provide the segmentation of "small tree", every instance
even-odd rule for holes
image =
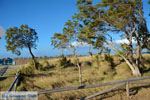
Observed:
[[[53,37],[52,38],[52,46],[53,44],[55,48],[63,48],[61,49],[67,48],[71,48],[73,50],[73,54],[75,59],[75,65],[78,67],[79,71],[79,81],[81,85],[82,83],[82,74],[81,67],[79,63],[79,59],[78,59],[76,51],[77,47],[78,46],[75,46],[71,43],[76,42],[78,42],[77,38],[78,28],[77,30],[78,26],[78,22],[77,21],[73,21],[69,20],[65,23],[63,30],[63,33],[55,33]]]
[[[70,21],[72,20],[68,20],[65,24],[63,31],[63,35],[64,33],[66,35],[68,39],[68,44],[70,45],[68,45],[73,51],[74,58],[75,62],[75,64],[78,68],[79,74],[79,82],[81,86],[82,84],[82,71],[81,67],[79,63],[80,63],[76,50],[77,50],[78,45],[74,45],[71,43],[76,42],[77,44],[80,43],[78,40],[79,27],[80,29],[79,24],[77,20]]]
[[[35,68],[37,68],[37,64],[34,54],[33,54],[31,49],[33,48],[36,49],[36,42],[38,39],[37,32],[33,29],[29,27],[27,26],[29,25],[22,25],[18,28],[19,27],[12,27],[7,29],[6,32],[6,42],[7,42],[6,46],[7,50],[12,52],[13,53],[17,55],[21,55],[21,50],[24,48],[28,48],[29,51],[32,57],[34,64]]]

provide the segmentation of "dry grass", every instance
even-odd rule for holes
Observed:
[[[7,77],[9,78],[4,78],[2,79],[1,77],[0,82],[0,91],[7,91],[9,87],[15,78],[16,77]]]
[[[59,60],[58,58],[52,58],[54,59],[50,59],[49,58],[48,63],[56,66],[52,69],[45,71],[35,70],[34,73],[37,74],[41,73],[46,74],[48,75],[44,76],[38,76],[26,77],[22,83],[18,88],[18,90],[24,89],[27,90],[33,90],[37,91],[42,89],[51,89],[68,86],[79,85],[78,70],[78,68],[74,66],[66,68],[62,68],[58,66],[57,65],[57,64]],[[83,84],[95,84],[103,82],[106,82],[114,80],[125,79],[131,77],[133,77],[129,68],[126,63],[122,62],[122,59],[115,56],[114,57],[113,59],[115,67],[114,65],[113,67],[110,62],[102,60],[100,61],[99,66],[97,64],[95,60],[95,58],[89,57],[79,57],[79,59],[81,63],[86,62],[92,62],[92,65],[90,66],[85,64],[82,68]],[[38,100],[76,100],[77,98],[86,96],[107,88],[110,88],[108,87],[101,87],[103,88],[88,89],[77,91],[73,91],[58,93],[44,95],[40,95]],[[125,97],[125,93],[123,92],[122,94],[120,93],[115,96],[112,96],[112,100],[123,100],[120,98]],[[144,55],[144,58],[148,60],[147,61],[149,61],[150,57],[150,56]],[[149,72],[147,72],[143,74],[146,75],[150,75]],[[150,89],[146,90],[145,89],[141,91],[147,92],[150,91],[148,90]],[[47,66],[48,64],[41,60],[40,62],[44,62],[46,64],[43,66]],[[142,92],[138,92],[141,93],[136,95],[143,95]],[[75,60],[72,58],[67,58],[70,59],[71,61]],[[146,62],[147,66],[150,65],[150,63]],[[3,81],[7,81],[9,80],[5,80]],[[149,69],[150,67],[150,66],[148,67]],[[137,99],[132,99],[135,100]]]

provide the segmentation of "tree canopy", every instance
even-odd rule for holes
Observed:
[[[37,44],[36,46],[36,42],[38,39],[37,32],[33,29],[29,27],[27,26],[29,25],[22,25],[18,28],[19,27],[12,27],[7,29],[6,32],[6,40],[7,44],[6,47],[8,51],[10,51],[15,54],[20,55],[21,53],[21,49],[26,48],[36,48]]]
[[[124,50],[128,53],[128,57],[129,61],[128,62],[132,70],[138,70],[133,74],[137,74],[139,75],[138,67],[140,66],[141,56],[142,51],[144,48],[149,49],[150,47],[150,36],[143,13],[143,7],[142,0],[104,0],[94,5],[92,0],[77,0],[77,4],[78,12],[73,15],[72,20],[71,22],[70,20],[65,24],[69,26],[64,28],[64,32],[63,33],[66,37],[70,36],[67,41],[72,40],[70,37],[76,36],[78,41],[85,42],[91,45],[95,48],[100,49],[107,48],[105,47],[106,45],[104,44],[108,44],[111,48],[112,49],[112,45],[109,43],[113,41],[112,40],[109,34],[110,32],[113,33],[122,32],[124,36],[124,38],[128,40],[130,44],[124,44],[128,49]],[[136,46],[132,43],[132,39],[136,41]],[[135,59],[133,55],[135,53],[136,53],[136,57]],[[75,24],[70,23],[75,21]],[[127,60],[124,56],[123,58],[127,61]],[[113,49],[117,50],[113,46]],[[133,68],[131,67],[134,66]]]

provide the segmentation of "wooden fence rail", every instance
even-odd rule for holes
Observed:
[[[143,77],[129,78],[130,79],[122,80],[113,81],[109,82],[101,83],[93,85],[84,85],[78,86],[66,87],[60,88],[50,89],[42,90],[38,91],[39,96],[41,94],[51,93],[60,92],[67,91],[78,90],[82,89],[95,88],[99,87],[112,85],[119,84],[133,83],[137,81],[148,79],[150,79],[150,76],[145,76]]]
[[[81,100],[87,100],[95,97],[100,95],[111,91],[116,89],[117,88],[118,88],[125,85],[125,83],[121,84],[119,84],[118,86],[118,84],[113,87],[103,91],[98,92],[84,98],[81,98]]]
[[[11,74],[13,75],[6,75],[0,76],[0,80],[2,78],[14,77],[17,75],[15,75]]]
[[[12,83],[8,89],[8,91],[12,91],[12,90],[17,83],[18,83],[20,76],[20,74],[17,74],[14,81]],[[15,86],[15,88],[16,88],[16,87]]]

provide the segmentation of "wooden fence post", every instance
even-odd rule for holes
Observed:
[[[17,79],[15,84],[14,87],[14,91],[16,91],[18,82],[19,82],[19,79]],[[17,78],[18,74],[17,72],[15,78]]]
[[[128,98],[130,96],[129,89],[129,82],[126,82],[126,92]]]
[[[19,74],[16,74],[15,79],[10,86],[8,90],[9,91],[11,91],[14,87],[16,83],[17,81],[18,83],[19,76],[20,78]]]

